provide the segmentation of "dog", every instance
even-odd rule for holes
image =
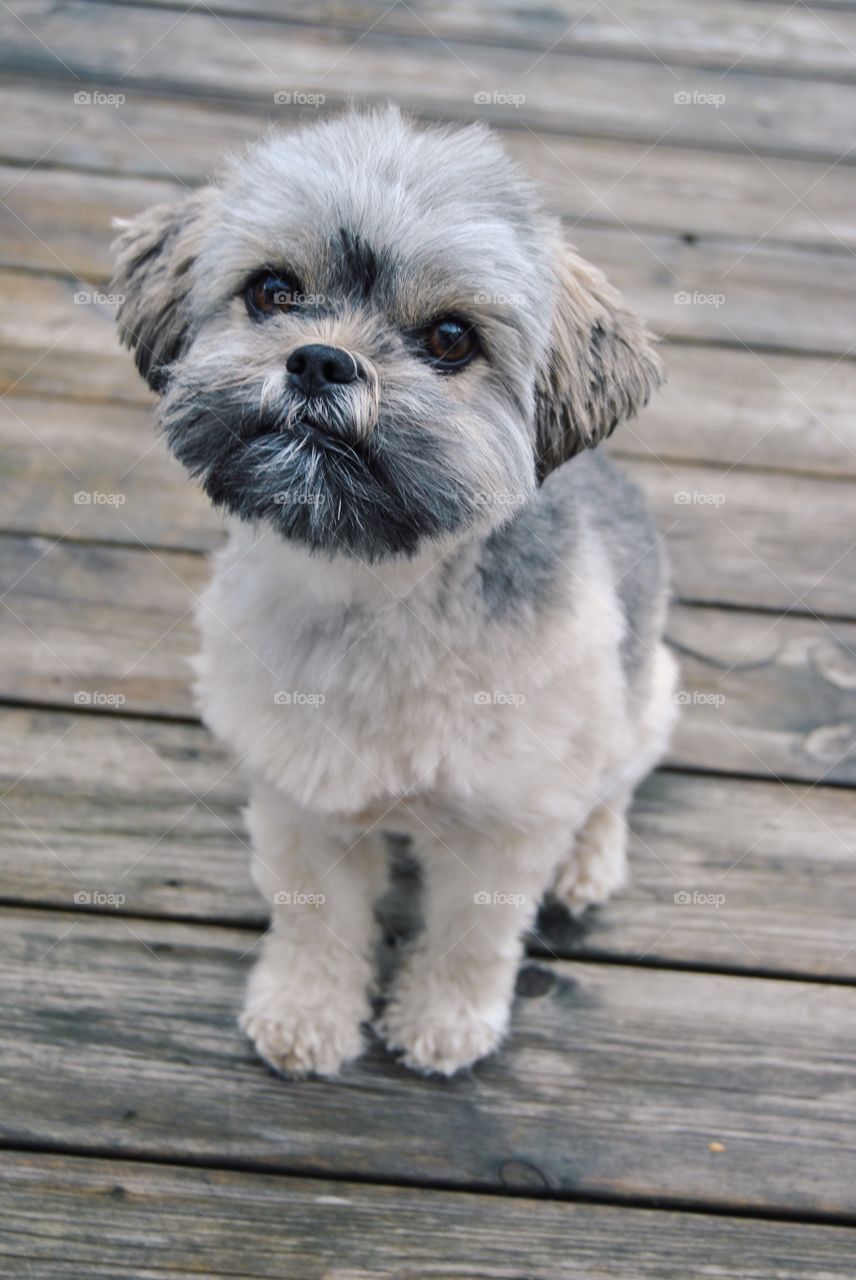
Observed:
[[[417,1072],[453,1075],[497,1049],[507,1030],[523,939],[549,893],[576,911],[604,901],[625,879],[628,807],[635,787],[661,756],[673,720],[674,665],[662,639],[668,586],[662,550],[639,491],[594,447],[645,403],[663,375],[651,338],[600,272],[567,247],[534,186],[485,127],[420,126],[390,107],[342,114],[286,135],[266,134],[212,184],[126,223],[116,245],[119,334],[158,398],[158,418],[171,450],[225,516],[229,535],[197,612],[202,641],[195,682],[204,720],[247,771],[254,877],[273,914],[249,983],[241,1024],[263,1060],[285,1076],[333,1076],[363,1051],[375,993],[376,903],[388,883],[388,833],[406,836],[421,873],[422,930],[405,948],[373,1026],[387,1046]]]

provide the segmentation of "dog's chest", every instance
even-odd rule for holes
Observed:
[[[297,584],[272,583],[263,566],[221,558],[198,616],[203,636],[198,687],[205,717],[212,728],[250,762],[305,805],[341,812],[359,810],[377,801],[437,787],[452,765],[456,743],[471,723],[481,689],[494,689],[489,659],[474,641],[475,625],[464,616],[447,617],[423,591],[376,596],[370,601],[306,591]]]

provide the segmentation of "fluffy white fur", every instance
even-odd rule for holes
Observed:
[[[233,166],[226,178],[177,209],[146,214],[120,241],[117,281],[127,297],[121,325],[143,371],[163,395],[162,418],[174,449],[232,516],[197,618],[203,638],[196,685],[207,724],[235,751],[250,781],[249,824],[257,883],[273,915],[250,981],[241,1024],[266,1062],[290,1075],[333,1074],[361,1052],[374,984],[375,904],[387,883],[387,832],[407,834],[423,875],[423,926],[392,981],[376,1030],[416,1070],[451,1074],[495,1050],[507,1030],[522,937],[551,888],[574,910],[602,901],[625,881],[626,813],[634,788],[663,750],[673,716],[673,664],[661,642],[666,595],[662,558],[637,493],[588,448],[643,402],[659,371],[647,337],[600,274],[565,249],[528,184],[484,131],[417,130],[395,113],[344,117],[297,138],[273,139]],[[438,511],[419,495],[432,529],[401,553],[384,545],[383,510],[356,510],[352,525],[342,525],[341,493],[312,527],[264,515],[264,487],[287,473],[290,499],[323,504],[329,496],[314,449],[317,435],[293,437],[304,406],[289,397],[282,367],[290,349],[313,340],[339,343],[365,368],[373,402],[343,397],[325,430],[360,419],[353,439],[401,449],[398,421],[414,434],[395,465],[415,484],[434,474]],[[410,327],[448,308],[471,316],[482,332],[486,355],[452,379],[420,365],[406,345]],[[253,327],[240,300],[240,283],[254,267],[294,262],[328,304]],[[334,271],[342,221],[381,259],[348,299]],[[242,436],[246,424],[278,409],[282,415],[262,446]],[[406,513],[409,488],[403,483],[390,498]],[[419,451],[424,440],[439,450],[426,461]]]

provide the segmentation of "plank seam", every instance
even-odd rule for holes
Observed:
[[[0,1141],[0,1150],[25,1155],[43,1155],[147,1165],[155,1167],[201,1169],[219,1172],[255,1174],[313,1182],[347,1184],[354,1186],[437,1191],[462,1196],[481,1195],[499,1199],[599,1205],[658,1213],[669,1212],[771,1222],[795,1223],[850,1231],[856,1226],[856,1214],[811,1212],[784,1205],[761,1209],[750,1206],[733,1206],[666,1196],[626,1196],[579,1191],[563,1191],[546,1188],[540,1194],[532,1188],[510,1188],[476,1182],[466,1185],[438,1180],[419,1181],[404,1179],[393,1182],[363,1174],[321,1170],[317,1173],[250,1160],[162,1157],[126,1149],[119,1153],[107,1147],[76,1148],[73,1144]]]

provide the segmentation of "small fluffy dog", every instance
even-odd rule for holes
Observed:
[[[673,664],[661,640],[667,595],[663,560],[639,493],[593,447],[646,401],[662,374],[648,336],[601,274],[565,246],[529,182],[485,128],[419,128],[391,109],[340,116],[291,135],[267,137],[207,188],[134,219],[118,240],[119,326],[142,374],[159,394],[159,418],[172,451],[228,518],[229,536],[199,610],[198,691],[206,723],[235,750],[252,783],[248,814],[257,883],[272,909],[272,925],[250,979],[242,1025],[265,1061],[290,1075],[333,1075],[364,1048],[361,1026],[371,1015],[376,900],[387,883],[387,832],[408,834],[422,877],[422,931],[406,950],[376,1026],[381,1038],[413,1069],[452,1075],[496,1048],[507,1028],[522,939],[547,891],[575,909],[604,900],[625,879],[626,813],[634,788],[661,753],[673,716]]]

